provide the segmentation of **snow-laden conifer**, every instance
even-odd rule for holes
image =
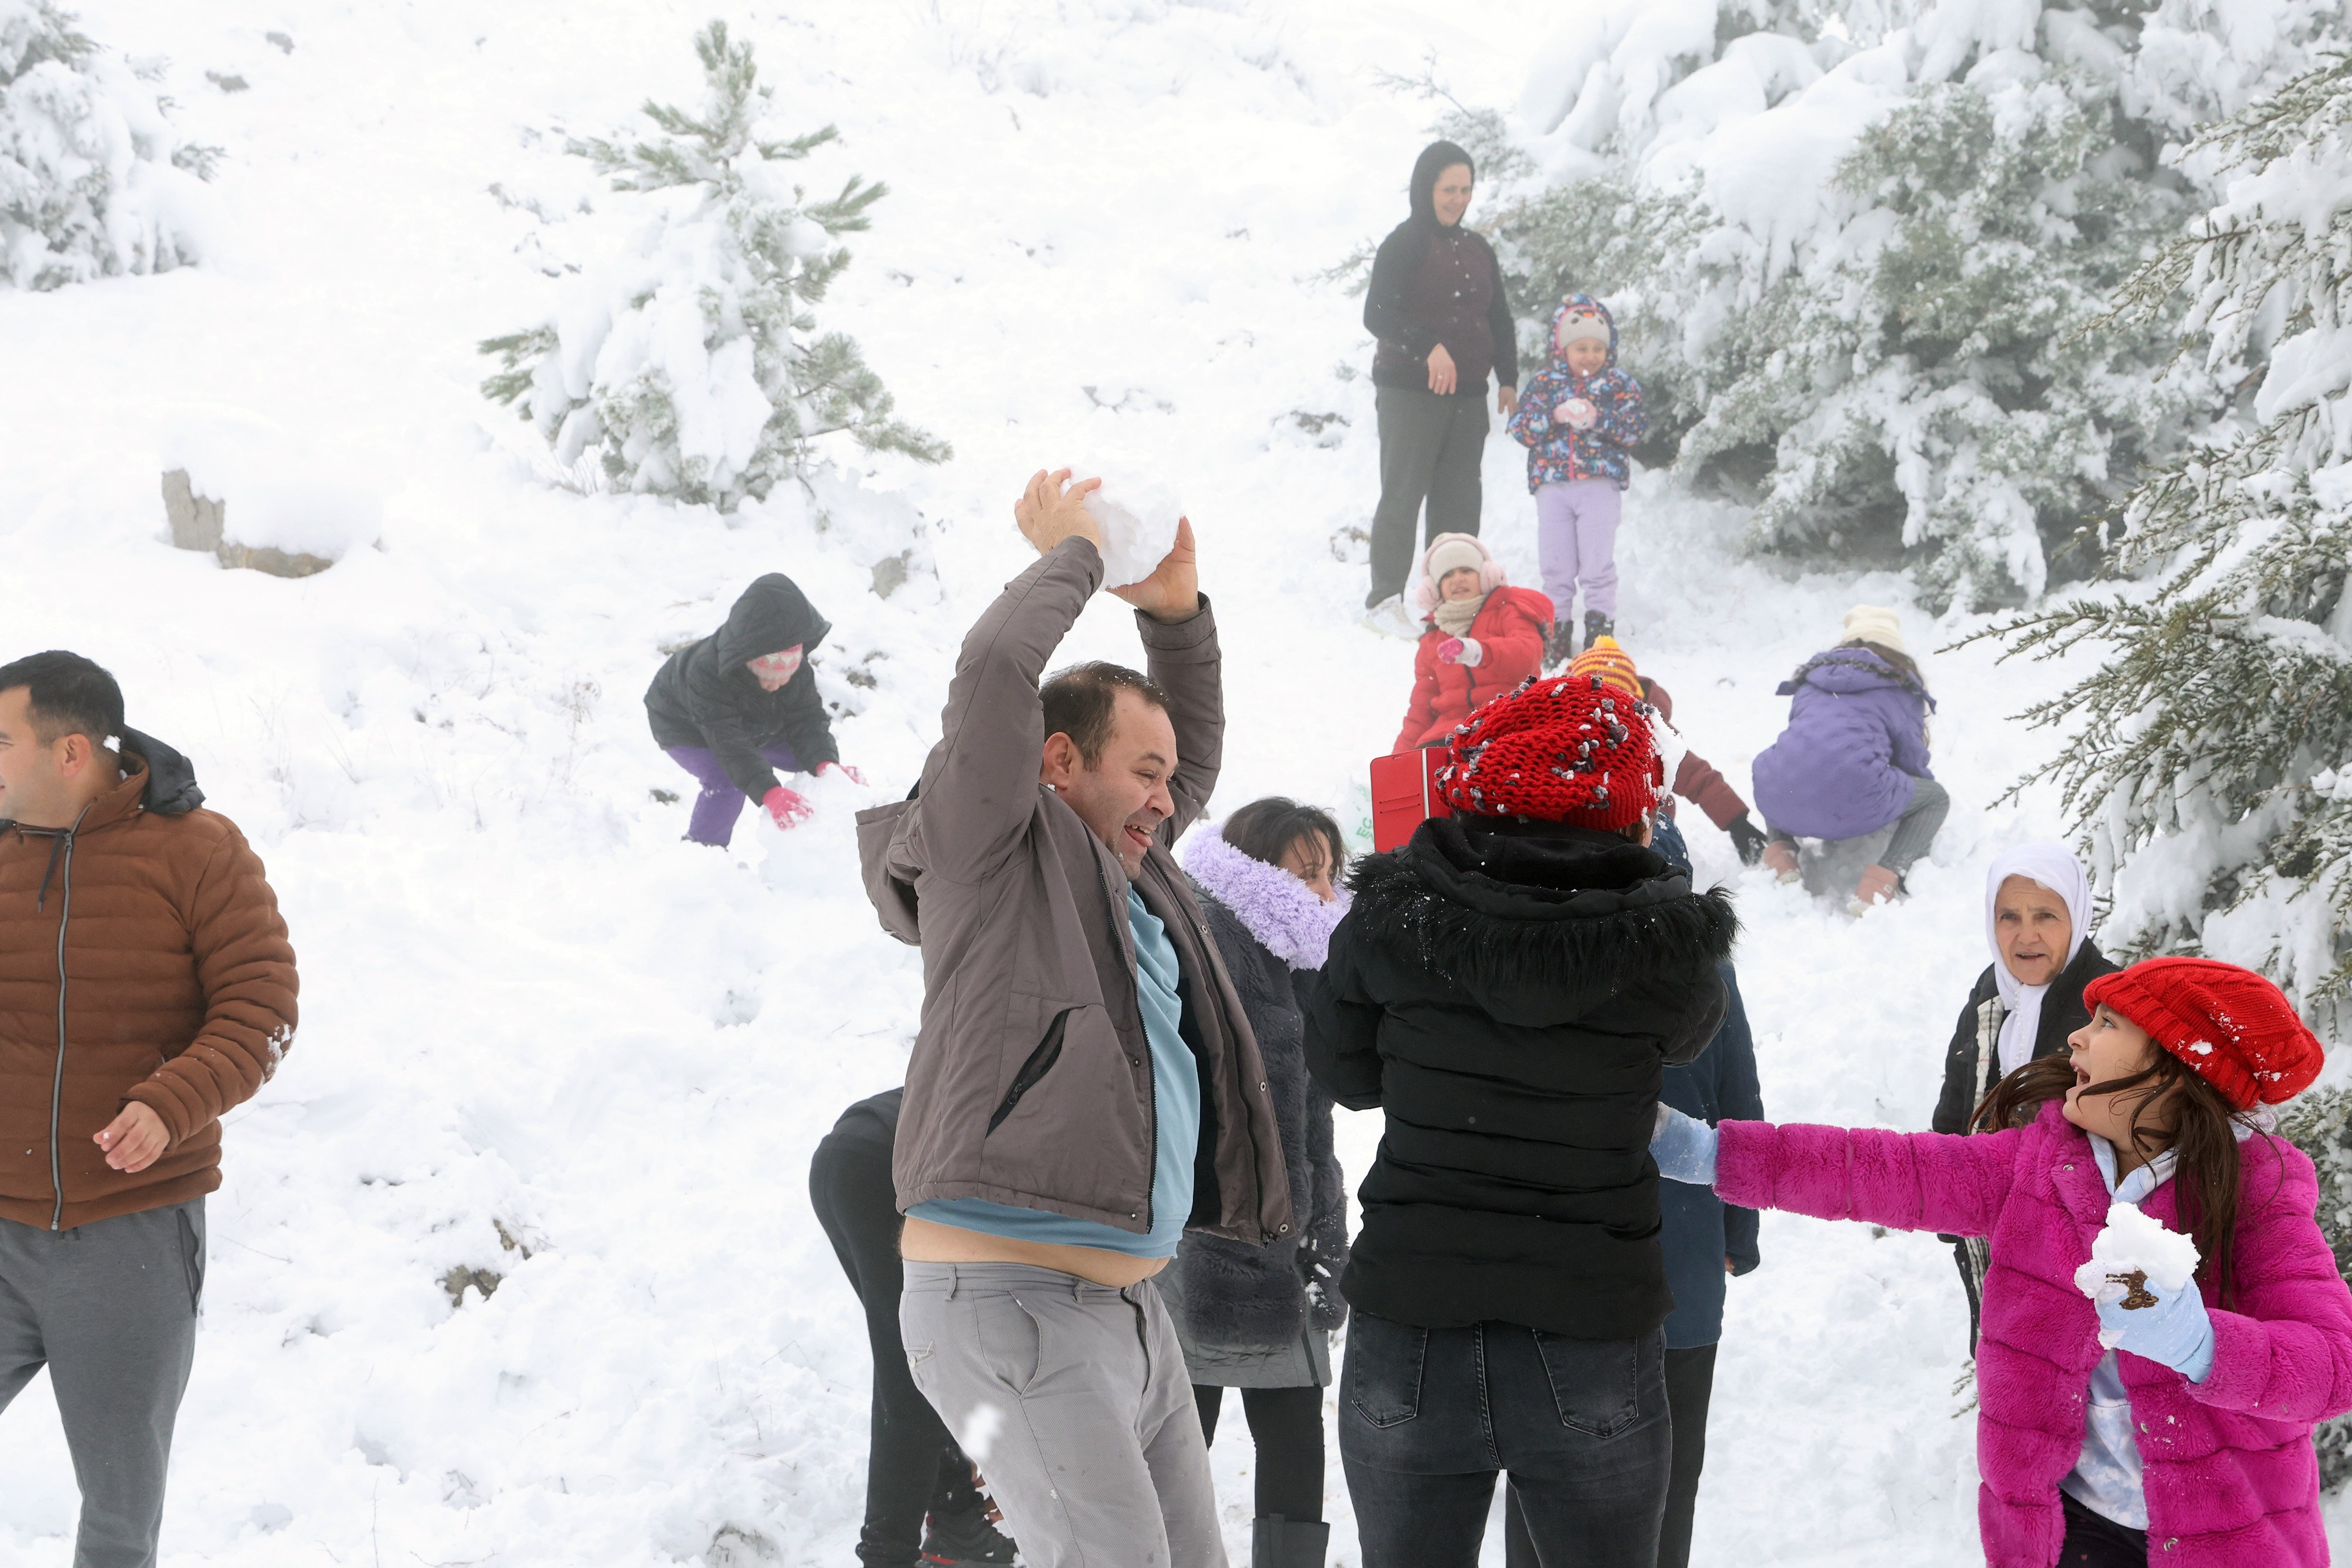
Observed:
[[[0,284],[40,291],[105,276],[157,272],[198,260],[203,206],[200,180],[209,174],[216,150],[184,141],[165,114],[168,103],[142,72],[77,31],[74,18],[47,0],[0,0]]]
[[[2030,716],[2075,732],[2040,776],[2056,779],[2084,831],[2100,887],[2114,902],[2101,935],[2135,952],[2198,952],[2264,969],[2305,1008],[2341,1017],[2352,988],[2352,57],[2337,57],[2210,130],[2188,153],[2214,161],[2226,192],[2193,235],[2164,249],[2131,280],[2121,313],[2128,320],[2168,313],[2185,292],[2184,353],[2242,384],[2236,407],[2189,456],[2150,476],[2133,493],[2113,567],[2157,580],[2083,598],[1996,630],[2018,650],[2043,657],[2088,642],[2107,649],[2106,663]]]
[[[2344,27],[2340,6],[2306,0],[2251,0],[2224,13],[2201,0],[2073,8],[1961,0],[1612,0],[1563,30],[1532,71],[1521,120],[1549,185],[1491,218],[1532,313],[1580,288],[1619,304],[1625,359],[1651,393],[1654,435],[1643,457],[1752,504],[1759,544],[1912,565],[1928,605],[2020,603],[2096,566],[2095,519],[2119,506],[2142,465],[2173,456],[2215,400],[2211,378],[2191,363],[2158,378],[2169,344],[2153,326],[2092,332],[2115,288],[2205,203],[2197,183],[2160,157],[2166,143],[2288,75]]]
[[[896,451],[929,463],[949,456],[947,444],[894,417],[892,398],[848,336],[818,332],[811,310],[851,257],[838,236],[867,228],[870,209],[887,189],[853,175],[835,196],[811,200],[788,172],[838,134],[833,125],[782,141],[763,136],[773,89],[760,82],[751,47],[713,20],[695,38],[709,91],[701,115],[648,100],[643,110],[656,132],[644,141],[573,140],[566,148],[654,209],[632,250],[580,276],[548,322],[480,344],[503,368],[482,383],[486,396],[520,405],[569,467],[591,452],[614,486],[730,508],[809,468],[814,442],[842,433],[868,451]]]

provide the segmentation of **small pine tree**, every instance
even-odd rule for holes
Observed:
[[[2352,57],[2338,57],[2200,135],[2187,154],[2216,160],[2228,193],[2195,233],[2158,253],[2128,284],[2118,316],[2127,323],[2158,316],[2186,292],[2183,350],[2202,340],[2205,365],[2233,379],[2250,360],[2239,408],[2208,443],[2142,483],[2131,497],[2113,570],[2160,578],[2154,587],[2092,594],[1990,630],[2016,653],[2047,657],[2086,643],[2109,649],[2105,664],[2026,716],[2038,725],[2075,727],[2071,743],[2034,777],[2054,779],[2082,831],[2112,912],[2103,929],[2134,952],[2200,952],[2265,969],[2315,1020],[2340,1019],[2352,986]]]
[[[74,18],[47,0],[0,0],[0,281],[18,288],[44,291],[104,276],[161,272],[200,258],[192,219],[202,200],[194,187],[211,172],[219,150],[184,142],[165,116],[166,101],[132,68],[76,30]]]
[[[520,404],[568,467],[592,450],[615,486],[729,508],[809,469],[814,442],[844,433],[867,451],[896,451],[928,464],[950,456],[947,444],[894,417],[892,397],[848,336],[817,332],[811,310],[851,257],[837,237],[869,226],[869,210],[887,188],[853,176],[834,197],[812,201],[781,172],[838,136],[832,125],[781,142],[759,136],[774,89],[759,82],[752,50],[714,19],[695,38],[709,90],[702,116],[648,100],[643,110],[659,134],[634,143],[575,139],[566,151],[587,159],[623,193],[677,193],[637,254],[579,280],[573,304],[549,322],[480,343],[502,366],[481,385],[492,401]]]
[[[2352,1283],[2352,1091],[2336,1088],[2308,1091],[2288,1104],[2280,1118],[2278,1131],[2314,1161],[2319,1188],[2316,1220],[2333,1252],[2340,1274]],[[2314,1434],[2323,1490],[2332,1494],[2352,1480],[2352,1415],[2322,1423]]]

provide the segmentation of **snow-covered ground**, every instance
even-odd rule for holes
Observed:
[[[690,34],[708,10],[658,0],[304,6],[279,0],[87,0],[87,30],[137,55],[159,54],[195,139],[225,146],[214,265],[0,301],[0,620],[7,653],[70,645],[118,671],[136,725],[180,745],[266,858],[301,955],[305,1024],[278,1080],[231,1119],[197,1369],[181,1419],[164,1555],[171,1564],[848,1563],[862,1500],[867,1358],[859,1318],[804,1198],[807,1155],[844,1104],[898,1081],[917,1013],[919,962],[879,932],[857,888],[849,812],[904,789],[928,745],[960,632],[1025,557],[1008,505],[1029,472],[1083,453],[1147,464],[1181,485],[1225,637],[1230,724],[1223,808],[1277,789],[1360,811],[1362,766],[1394,733],[1411,650],[1356,624],[1375,454],[1358,302],[1313,278],[1393,222],[1430,107],[1376,84],[1432,49],[1464,98],[1511,103],[1554,5],[925,0],[756,6],[729,18],[758,45],[786,130],[842,124],[811,185],[858,170],[894,187],[826,309],[957,458],[935,471],[901,465],[729,517],[551,487],[520,424],[480,401],[475,340],[539,319],[557,270],[626,221],[562,139],[627,129],[639,100],[696,99]],[[1698,1562],[1959,1564],[1976,1561],[1971,1414],[1955,1395],[1966,1317],[1947,1251],[1930,1239],[1769,1217],[1763,1270],[1733,1285],[1698,1528]],[[1937,766],[1957,810],[1908,905],[1853,921],[1739,868],[1721,835],[1686,817],[1701,873],[1736,883],[1748,931],[1738,959],[1770,1109],[1779,1118],[1924,1125],[1954,1011],[1983,961],[1979,883],[1994,851],[2058,826],[2052,800],[1991,803],[2052,742],[2007,720],[2059,678],[1977,649],[1930,656]],[[821,665],[846,750],[875,789],[820,788],[817,821],[785,840],[746,824],[727,857],[679,844],[686,779],[650,745],[637,697],[667,645],[709,630],[751,576],[788,570],[836,624]],[[1737,556],[1741,518],[1639,485],[1628,507],[1622,629],[1696,747],[1740,785],[1785,712],[1771,689],[1857,600],[1906,602],[1899,579],[1788,574]],[[164,542],[158,469],[206,428],[274,423],[290,465],[333,473],[382,506],[381,542],[301,582],[226,570]],[[0,1561],[53,1568],[68,1561],[72,1477],[44,1382],[0,1417]],[[1531,517],[1515,445],[1489,449],[1487,528],[1519,581],[1534,580]],[[1248,1559],[1246,1430],[1232,1418],[1214,1454],[1233,1552]],[[1070,655],[1132,655],[1128,618],[1107,600],[1081,622]],[[887,600],[869,591],[873,563],[915,544],[916,576]],[[1357,1560],[1336,1454],[1328,1485],[1337,1563]],[[1378,1119],[1343,1114],[1343,1154],[1363,1168]],[[1933,648],[1975,623],[1912,615],[1914,647]],[[454,1306],[439,1281],[458,1267],[502,1277]]]

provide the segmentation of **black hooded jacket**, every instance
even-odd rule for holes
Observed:
[[[1383,240],[1375,255],[1362,320],[1378,342],[1371,378],[1376,386],[1427,389],[1429,351],[1442,342],[1456,365],[1456,395],[1484,396],[1490,368],[1501,385],[1517,387],[1518,380],[1516,329],[1498,261],[1486,238],[1463,224],[1442,225],[1433,213],[1433,188],[1444,168],[1473,163],[1468,152],[1444,141],[1425,149],[1416,162],[1410,187],[1411,215]]]
[[[780,780],[760,750],[782,740],[791,747],[803,770],[840,758],[814,679],[812,655],[831,628],[792,580],[778,572],[757,578],[735,603],[719,632],[675,653],[660,669],[645,695],[652,732],[658,747],[706,747],[714,753],[731,782],[753,800],[761,800]],[[747,662],[798,645],[803,649],[803,663],[789,682],[776,693],[765,692]]]
[[[1945,1081],[1931,1119],[1931,1131],[1954,1134],[1966,1133],[1984,1092],[2002,1076],[1996,1059],[1986,1059],[1981,1047],[1997,1033],[2000,1017],[1996,968],[1986,966],[1959,1014],[1947,1057]],[[2033,1060],[2066,1051],[2068,1037],[2089,1021],[2089,1011],[2082,994],[2091,980],[2120,967],[2086,937],[2065,969],[2052,982],[2043,998],[2032,1054]]]
[[[1307,1025],[1308,1066],[1341,1105],[1385,1111],[1386,1127],[1373,1167],[1360,1190],[1360,1224],[1341,1287],[1351,1308],[1424,1328],[1502,1321],[1584,1339],[1634,1339],[1660,1326],[1671,1308],[1660,1239],[1659,1177],[1648,1152],[1664,1067],[1696,1058],[1721,1026],[1727,1004],[1717,964],[1729,953],[1738,922],[1722,891],[1699,894],[1657,853],[1612,834],[1554,824],[1443,818],[1424,822],[1403,849],[1363,860],[1351,879],[1356,903],[1335,934]]]

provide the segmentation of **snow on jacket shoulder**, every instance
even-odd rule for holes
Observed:
[[[1343,1106],[1383,1111],[1386,1129],[1360,1195],[1360,1225],[1341,1287],[1351,1308],[1424,1328],[1502,1321],[1583,1339],[1634,1339],[1663,1324],[1669,1310],[1656,1170],[1646,1153],[1665,1066],[1696,1059],[1719,1030],[1727,1002],[1718,969],[1738,927],[1727,895],[1699,893],[1659,854],[1615,835],[1556,824],[1454,818],[1425,821],[1401,850],[1363,859],[1350,877],[1356,903],[1337,931],[1307,1019],[1307,1065]]]
[[[202,808],[192,771],[175,751],[140,736],[124,737],[124,779],[90,805],[72,830],[39,830],[0,821],[0,1218],[51,1229],[187,1201],[220,1186],[221,1115],[255,1093],[289,1047],[297,1022],[295,956],[260,861],[228,819]],[[171,1140],[154,1164],[135,1174],[110,1169],[93,1137],[133,1100],[157,1113]]]
[[[814,677],[813,655],[831,629],[796,584],[781,573],[768,573],[754,580],[738,599],[720,630],[675,653],[658,670],[645,696],[655,743],[662,747],[703,747],[711,750],[736,788],[756,801],[780,782],[761,749],[782,741],[792,747],[800,768],[808,771],[840,756]],[[763,689],[747,662],[798,645],[803,650],[803,663],[783,687],[772,694]]]
[[[1392,752],[1407,752],[1443,739],[1483,704],[1507,694],[1540,671],[1544,640],[1553,620],[1553,602],[1538,591],[1506,585],[1491,591],[1465,635],[1480,644],[1481,659],[1476,665],[1442,663],[1437,651],[1448,638],[1431,618],[1416,649],[1413,692]]]
[[[1773,829],[1791,834],[1830,840],[1853,839],[1886,827],[1910,805],[1916,778],[1931,778],[1925,723],[1935,704],[1919,684],[1863,647],[1838,647],[1816,655],[1779,688],[1779,695],[1792,696],[1790,717],[1781,735],[1751,766],[1756,802]]]
[[[856,816],[866,889],[887,931],[923,948],[925,996],[893,1166],[899,1209],[933,1198],[972,1197],[1088,1220],[1136,1234],[1149,1233],[1155,1152],[1153,1092],[1123,865],[1071,807],[1038,779],[1045,731],[1039,677],[1102,580],[1103,559],[1089,540],[1068,538],[1013,580],[964,639],[941,717],[942,737],[928,757],[916,796]],[[1190,1227],[1259,1245],[1295,1231],[1281,1142],[1261,1058],[1242,1002],[1170,846],[1200,816],[1222,766],[1221,658],[1213,613],[1204,598],[1194,616],[1171,623],[1137,612],[1150,676],[1167,693],[1179,756],[1169,787],[1176,812],[1161,825],[1132,884],[1177,949],[1184,1036],[1201,1068],[1203,1126]]]
[[[1978,1359],[1979,1517],[1983,1551],[1992,1568],[2046,1568],[2056,1560],[2064,1526],[2058,1482],[2074,1468],[2084,1442],[2089,1377],[2103,1355],[2095,1310],[2073,1281],[2105,1222],[2110,1198],[2088,1139],[2052,1102],[2028,1127],[1974,1136],[1732,1122],[1721,1124],[1716,1191],[1730,1203],[1990,1239]],[[2311,1161],[2284,1140],[2259,1134],[2240,1143],[2242,1205],[2234,1239],[2235,1294],[2226,1309],[2203,1287],[2217,1344],[2211,1370],[2200,1385],[2158,1363],[2118,1351],[2142,1457],[2151,1560],[2190,1568],[2315,1568],[2328,1561],[2311,1432],[2315,1423],[2352,1408],[2352,1299],[2315,1219],[2317,1188]],[[2143,1211],[2179,1230],[2176,1182],[2165,1182],[2142,1204]]]

